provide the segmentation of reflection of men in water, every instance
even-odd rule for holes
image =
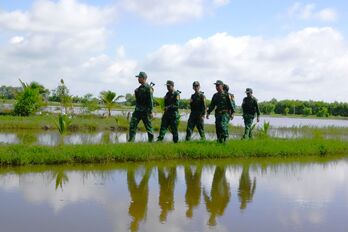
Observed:
[[[200,202],[201,188],[201,177],[202,169],[201,167],[197,167],[193,172],[190,166],[186,167],[185,168],[185,174],[186,188],[185,201],[188,207],[186,214],[187,217],[192,218],[193,212],[193,208],[197,207],[198,206]]]
[[[162,168],[158,168],[158,180],[160,187],[159,201],[159,205],[161,209],[160,219],[161,223],[166,221],[168,212],[173,210],[174,208],[174,193],[176,177],[176,168],[174,167],[168,169],[167,175],[166,176],[166,171]]]
[[[150,170],[146,169],[145,173],[142,178],[139,184],[136,183],[134,170],[129,170],[127,173],[127,177],[128,189],[130,193],[131,199],[130,205],[129,208],[129,214],[133,219],[133,220],[130,225],[130,230],[133,231],[137,231],[139,226],[139,222],[143,220],[145,218],[147,209],[148,195],[149,190],[148,185],[148,183],[150,175]]]
[[[227,182],[225,175],[225,168],[217,166],[214,174],[211,191],[211,195],[210,198],[204,189],[203,195],[204,193],[204,198],[208,212],[210,213],[210,216],[208,224],[212,226],[216,225],[216,216],[222,216],[229,202],[230,198],[230,187],[228,183]]]
[[[249,165],[244,165],[243,168],[240,179],[239,183],[239,187],[238,194],[241,205],[240,204],[240,209],[244,209],[247,207],[247,203],[252,201],[256,188],[256,179],[255,177],[252,183],[250,178],[249,171]]]

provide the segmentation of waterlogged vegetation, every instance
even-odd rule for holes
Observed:
[[[53,147],[33,145],[6,145],[0,146],[0,165],[52,164],[81,163],[101,163],[119,161],[123,162],[128,161],[172,160],[173,159],[207,159],[265,157],[280,157],[297,156],[301,157],[308,156],[327,156],[340,154],[344,155],[348,155],[348,145],[347,141],[323,139],[295,139],[291,140],[279,139],[257,139],[249,141],[237,140],[232,140],[223,145],[211,141],[207,142],[183,142],[178,144],[166,143],[145,143],[141,145],[131,143],[115,145],[109,144],[87,145],[66,145]]]

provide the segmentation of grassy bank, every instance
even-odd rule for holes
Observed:
[[[339,140],[307,139],[281,140],[282,139],[266,139],[264,140],[257,140],[247,141],[233,140],[224,145],[218,144],[215,142],[195,142],[174,144],[170,143],[163,143],[147,144],[149,143],[135,144],[101,145],[68,145],[56,147],[15,145],[6,145],[0,146],[0,165],[20,165],[43,164],[95,163],[135,161],[169,160],[182,159],[209,159],[261,157],[285,157],[296,156],[300,157],[313,156],[327,156],[340,154],[348,156],[348,142]]]

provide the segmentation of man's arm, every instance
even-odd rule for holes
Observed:
[[[257,122],[259,122],[259,117],[261,113],[259,108],[257,99],[255,98],[254,97],[255,106],[257,117]]]
[[[215,95],[214,95],[211,101],[211,103],[209,107],[207,112],[207,116],[206,116],[208,120],[210,114],[215,108],[216,107],[215,100]]]

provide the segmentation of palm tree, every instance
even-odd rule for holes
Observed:
[[[100,94],[100,98],[104,104],[106,109],[108,110],[108,116],[111,116],[111,110],[113,106],[116,101],[125,96],[120,95],[118,97],[116,93],[109,90],[107,91],[102,91]]]

